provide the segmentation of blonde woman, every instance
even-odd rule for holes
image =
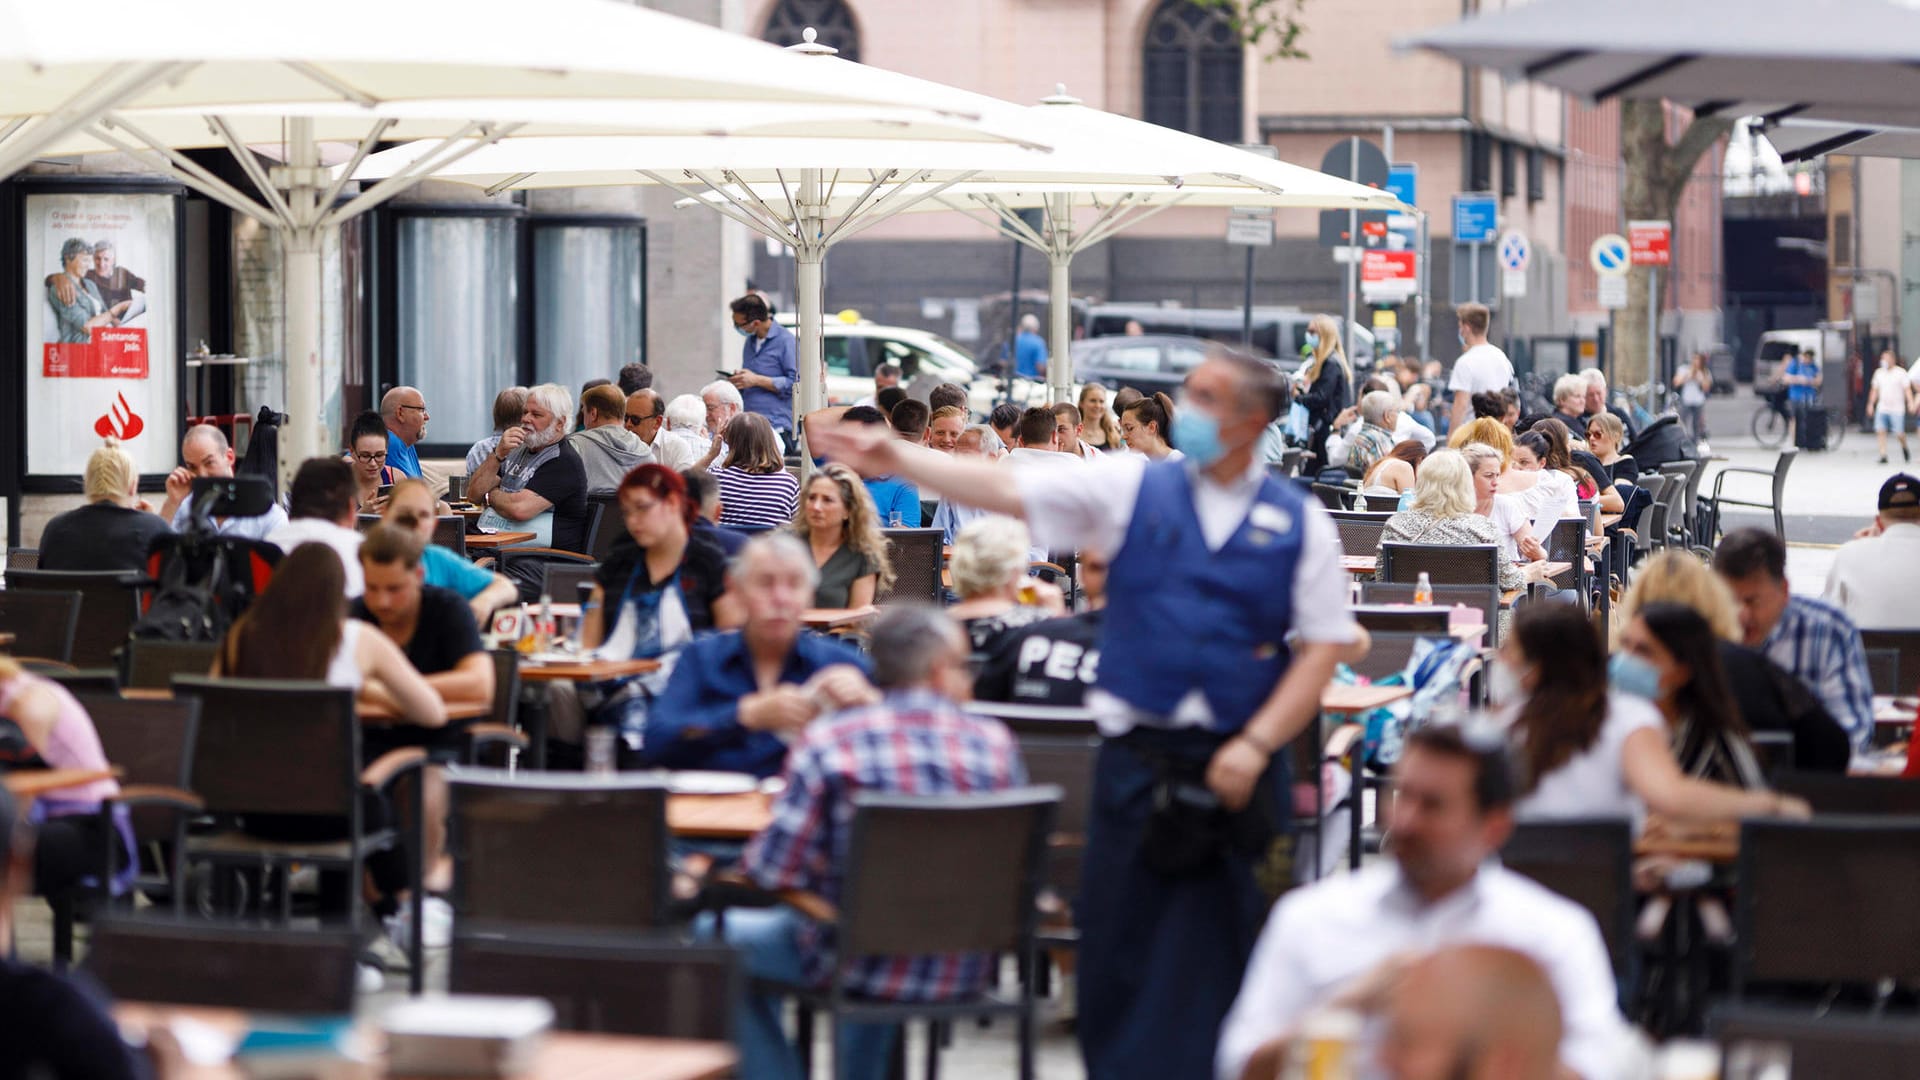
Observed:
[[[1310,319],[1304,340],[1311,351],[1310,359],[1298,375],[1295,401],[1307,410],[1309,425],[1309,450],[1313,453],[1316,469],[1328,465],[1326,443],[1336,417],[1353,404],[1353,374],[1340,340],[1340,325],[1331,315],[1319,314]]]
[[[1456,546],[1467,545],[1497,545],[1501,542],[1492,521],[1475,513],[1476,501],[1473,479],[1467,456],[1451,448],[1428,455],[1419,471],[1410,508],[1395,513],[1386,521],[1381,540],[1381,555],[1386,543]],[[1542,564],[1534,563],[1524,568],[1503,557],[1498,561],[1498,584],[1502,591],[1516,590],[1541,577]]]
[[[1793,734],[1793,769],[1845,773],[1852,753],[1846,732],[1799,680],[1759,651],[1739,644],[1742,638],[1737,601],[1724,581],[1691,552],[1663,551],[1644,561],[1634,575],[1633,584],[1618,603],[1612,622],[1617,636],[1648,605],[1662,603],[1683,605],[1701,614],[1719,640],[1719,651],[1742,721],[1754,732],[1785,731]]]
[[[1025,524],[1009,517],[990,515],[967,524],[955,537],[950,564],[953,587],[961,601],[948,608],[948,614],[965,628],[974,653],[988,653],[1004,635],[1032,623],[1065,613],[1064,599],[1057,588],[1028,577],[1031,537]]]
[[[1082,443],[1104,452],[1117,453],[1126,449],[1122,431],[1114,413],[1108,406],[1108,393],[1103,385],[1089,382],[1083,389],[1077,401],[1083,424]]]
[[[172,533],[167,522],[152,511],[151,505],[137,495],[139,472],[132,456],[111,438],[88,458],[84,476],[85,505],[56,516],[47,523],[40,538],[40,569],[68,571],[146,570],[149,547],[157,539]]]
[[[826,464],[810,478],[801,498],[801,505],[792,527],[795,534],[807,544],[819,573],[812,604],[821,608],[854,608],[868,606],[891,588],[895,577],[874,503],[860,477],[844,464]]]

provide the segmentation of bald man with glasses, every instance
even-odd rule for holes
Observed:
[[[677,472],[684,471],[693,465],[697,457],[687,441],[668,435],[662,438],[666,423],[666,401],[659,393],[649,388],[638,390],[626,397],[624,427],[650,449],[656,462]]]

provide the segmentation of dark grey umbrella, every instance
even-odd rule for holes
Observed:
[[[1613,97],[1664,98],[1710,115],[1814,118],[1850,126],[1920,126],[1920,8],[1899,0],[1540,0],[1479,15],[1401,41],[1400,47],[1427,49],[1467,64],[1502,70],[1597,102]]]

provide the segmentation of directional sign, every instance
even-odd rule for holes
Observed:
[[[1595,272],[1603,277],[1626,274],[1630,266],[1630,248],[1627,239],[1617,234],[1604,234],[1594,241],[1589,252],[1589,261]]]
[[[1503,268],[1511,272],[1525,272],[1530,260],[1530,244],[1525,235],[1519,231],[1510,229],[1501,236],[1497,249],[1497,256]]]
[[[1664,267],[1670,265],[1671,222],[1663,220],[1628,221],[1628,236],[1631,249],[1631,263],[1635,266],[1653,266]]]
[[[1387,190],[1403,203],[1409,206],[1417,206],[1418,165],[1413,163],[1392,163],[1389,168]],[[1388,214],[1387,225],[1394,233],[1404,236],[1405,242],[1399,246],[1411,248],[1416,241],[1418,220],[1413,214]]]
[[[1365,250],[1361,262],[1361,286],[1363,296],[1368,303],[1388,303],[1401,301],[1412,295],[1418,288],[1417,255],[1410,251]]]
[[[1452,198],[1454,242],[1464,244],[1491,244],[1498,234],[1498,199],[1491,193],[1460,193]]]
[[[1241,207],[1233,209],[1228,219],[1227,242],[1231,245],[1258,246],[1271,246],[1273,242],[1274,224],[1271,208],[1250,208]]]
[[[1598,300],[1603,309],[1621,309],[1627,307],[1627,280],[1625,275],[1617,273],[1605,273],[1598,278]]]

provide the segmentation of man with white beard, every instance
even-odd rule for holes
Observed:
[[[468,477],[468,497],[488,507],[480,522],[483,529],[530,531],[536,535],[523,546],[548,547],[577,552],[586,550],[588,513],[586,473],[581,459],[565,440],[574,416],[572,396],[564,386],[548,383],[529,389],[520,425],[508,428],[495,448]],[[508,575],[519,582],[523,599],[538,599],[543,566],[535,559],[508,561]]]

